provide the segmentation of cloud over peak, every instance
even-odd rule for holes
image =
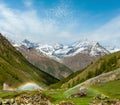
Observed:
[[[96,20],[97,16],[91,16],[91,15],[88,11],[88,15],[86,17],[86,12],[81,10],[73,9],[75,8],[79,8],[77,7],[72,8],[72,3],[70,4],[66,2],[62,1],[58,3],[54,3],[54,7],[53,5],[48,7],[44,6],[45,5],[49,5],[50,0],[48,4],[44,4],[42,8],[40,4],[39,8],[35,5],[35,0],[21,0],[22,2],[23,9],[15,8],[10,7],[7,3],[3,2],[2,4],[0,1],[0,32],[11,38],[15,40],[22,40],[26,38],[27,38],[34,41],[45,42],[51,42],[66,43],[71,42],[71,43],[77,40],[85,38],[96,41],[110,43],[115,44],[119,42],[118,40],[120,37],[120,17],[119,13],[114,17],[97,26],[97,28],[91,28],[91,30],[88,29],[88,27],[93,27],[93,25],[95,25],[99,24]],[[88,24],[89,17],[92,17],[94,21],[92,21]]]
[[[66,37],[66,33],[65,35],[66,32],[67,34],[68,37],[68,33],[66,30],[61,29],[59,22],[56,20],[48,17],[44,17],[38,16],[38,11],[34,9],[22,11],[18,10],[15,10],[8,7],[4,4],[0,4],[0,24],[0,31],[9,36],[16,39],[18,36],[21,39],[25,39],[23,38],[28,37],[34,40],[38,40],[39,41],[44,40],[51,41],[54,39],[50,39],[50,37],[55,39],[55,40],[62,35],[63,37]],[[57,11],[53,10],[56,14],[54,14],[58,16],[63,14],[64,15],[65,15],[64,11],[63,11],[60,9],[55,10]],[[28,5],[31,6],[31,5],[32,4]],[[61,35],[59,34],[60,32],[61,34]],[[49,16],[51,15],[50,13]],[[49,14],[49,11],[48,12]],[[62,34],[63,32],[63,35]]]

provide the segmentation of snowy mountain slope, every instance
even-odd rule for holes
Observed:
[[[120,47],[118,46],[109,45],[108,47],[108,45],[104,47],[111,53],[115,53],[114,52],[120,51]]]
[[[34,48],[38,51],[43,53],[45,55],[49,57],[59,58],[59,59],[70,56],[73,56],[79,53],[91,55],[89,56],[96,56],[100,55],[101,56],[109,53],[109,51],[108,51],[99,44],[100,43],[88,41],[87,40],[85,41],[79,41],[69,46],[67,46],[60,44],[53,44],[55,45],[49,44],[33,43],[25,39],[26,40],[22,41],[21,45],[23,45],[30,49],[30,48]]]
[[[85,40],[83,41],[79,41],[72,44],[68,46],[69,45],[55,44],[50,44],[34,43],[29,41],[25,39],[25,40],[20,43],[16,44],[17,43],[12,44],[17,48],[18,47],[24,46],[28,49],[30,50],[31,49],[35,49],[35,51],[41,55],[41,54],[45,57],[51,58],[65,65],[71,69],[72,71],[76,71],[82,69],[86,67],[92,62],[96,61],[98,58],[102,56],[110,53],[109,51],[105,49],[107,47],[102,47],[98,42]]]

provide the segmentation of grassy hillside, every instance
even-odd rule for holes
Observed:
[[[60,88],[63,84],[68,82],[71,78],[73,78],[78,74],[84,71],[85,69],[78,71],[74,73],[73,73],[66,78],[65,78],[58,82],[49,86],[49,88],[54,88],[52,89]]]
[[[88,88],[93,86],[93,87],[97,85],[100,85],[101,87],[105,85],[104,84],[108,82],[115,81],[119,82],[120,78],[120,68],[116,69],[116,70],[105,73],[102,74],[95,77],[89,79],[71,88],[67,90],[67,93],[72,94],[75,92],[80,91],[78,90],[82,87],[87,87]],[[115,87],[117,88],[120,87],[120,86]],[[97,89],[93,89],[91,90],[95,90]],[[110,86],[109,88],[111,88]]]
[[[120,52],[115,52],[117,53],[113,53],[102,57],[98,60],[89,66],[82,72],[77,74],[67,82],[62,85],[62,87],[72,87],[90,78],[95,77],[98,75],[100,75],[100,74],[108,72],[116,69],[120,67]]]
[[[110,97],[111,98],[116,98],[120,99],[120,80],[115,80],[117,81],[110,81],[101,85],[101,84],[94,85],[90,86],[92,89],[97,90],[106,95]]]
[[[117,69],[113,71],[108,72],[95,77],[87,80],[86,81],[75,86],[71,88],[65,90],[63,94],[68,97],[71,96],[71,95],[79,92],[80,88],[86,88],[88,92],[87,93],[87,98],[86,96],[84,101],[86,102],[85,105],[88,105],[89,101],[95,99],[93,98],[99,95],[102,95],[103,97],[106,96],[108,97],[108,100],[119,99],[120,99],[120,88],[119,90],[120,86],[120,68]],[[74,99],[77,100],[77,98]],[[81,105],[81,103],[79,104]],[[79,105],[78,103],[77,105]],[[76,101],[75,102],[76,104]]]
[[[42,86],[48,85],[54,83],[58,81],[56,78],[54,78],[46,73],[44,72],[43,72],[32,65],[13,47],[6,39],[7,38],[4,38],[0,33],[0,90],[2,87],[3,83],[6,83],[13,87],[15,87],[22,84],[22,83],[29,82],[35,82]]]
[[[67,102],[71,102],[75,104],[73,105],[87,105],[92,102],[94,101],[95,97],[100,96],[101,94],[102,98],[103,98],[107,96],[108,98],[104,100],[105,99],[95,100],[99,102],[102,101],[103,104],[103,101],[105,105],[113,105],[109,103],[111,100],[111,102],[115,100],[113,99],[120,99],[120,79],[119,81],[120,73],[120,69],[117,69],[117,70],[106,73],[101,75],[94,78],[93,77],[94,81],[92,80],[90,78],[91,81],[88,83],[89,82],[85,83],[88,85],[82,85],[82,87],[83,87],[87,89],[87,96],[81,97],[70,97],[71,95],[79,92],[80,90],[81,85],[80,87],[80,85],[78,85],[72,88],[68,89],[54,89],[46,90],[42,91],[42,95],[43,93],[46,97],[47,96],[51,103],[56,105],[57,104],[61,103],[63,101]],[[0,97],[3,98],[7,98],[11,97],[13,98],[22,94],[27,93],[25,92],[16,92],[8,93],[4,92],[0,94]],[[92,81],[93,81],[93,82],[97,81],[97,79],[103,80],[102,79],[106,80],[106,82],[104,81],[101,83],[90,84],[92,83],[90,82]],[[32,92],[30,92],[28,93],[32,95]],[[105,102],[106,102],[108,101],[108,104],[105,104]],[[113,80],[110,79],[112,76]],[[34,93],[36,94],[39,92]],[[98,105],[97,103],[96,105]]]

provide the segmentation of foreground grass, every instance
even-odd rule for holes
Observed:
[[[58,104],[63,101],[72,102],[76,104],[74,105],[88,105],[88,103],[92,101],[93,97],[94,96],[87,95],[89,96],[78,98],[68,98],[68,95],[65,94],[66,89],[58,89],[54,90],[49,90],[42,92],[48,96],[50,96],[52,100],[50,101],[54,104]]]
[[[86,97],[74,98],[76,97],[72,98],[68,97],[72,95],[71,94],[77,93],[79,91],[80,87],[78,86],[75,87],[70,89],[56,89],[46,90],[42,91],[42,94],[48,97],[48,98],[53,104],[54,105],[58,104],[63,101],[72,102],[76,104],[74,105],[88,105],[88,103],[92,102],[93,98],[94,97],[99,94],[102,94],[106,96],[109,96],[110,100],[111,99],[117,98],[120,99],[120,80],[114,80],[116,81],[112,81],[102,84],[97,84],[90,86],[85,87],[88,89],[88,92]],[[15,91],[13,92],[0,92],[0,98],[14,98],[23,94],[29,94],[27,95],[32,94],[30,95],[35,94],[39,93],[37,92],[39,91]]]
[[[120,99],[120,80],[115,80],[117,81],[111,81],[103,84],[99,84],[91,86],[91,88],[92,88],[99,91],[104,94],[110,97],[111,98],[116,98]]]
[[[35,92],[33,91],[34,92],[30,91],[4,91],[2,92],[1,90],[0,94],[0,98],[4,98],[2,99],[6,98],[10,99],[8,98],[14,98],[23,94],[33,94]]]

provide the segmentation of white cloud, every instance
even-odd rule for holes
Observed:
[[[69,31],[66,30],[67,26],[66,28],[61,28],[60,25],[57,20],[54,19],[41,17],[37,15],[37,11],[33,9],[24,11],[14,10],[10,8],[9,8],[4,4],[0,4],[0,30],[2,33],[15,40],[23,40],[24,38],[28,38],[32,40],[39,41],[53,41],[53,40],[57,42],[58,41],[62,40],[63,42],[64,37],[67,38],[65,37],[69,38]]]
[[[102,26],[96,30],[92,33],[91,34],[91,38],[93,38],[100,41],[105,41],[113,39],[113,40],[118,38],[119,36],[120,38],[120,16],[118,16],[116,17]]]
[[[74,40],[86,39],[87,38],[88,40],[97,41],[106,45],[116,46],[120,47],[120,15],[116,16],[118,17],[115,17],[109,21],[105,23],[103,24],[105,25],[103,25],[98,28],[94,30],[83,32],[85,33],[79,33],[81,32],[76,33],[76,37],[74,37]],[[91,26],[92,28],[92,25]]]
[[[52,42],[61,42],[63,43],[68,42],[72,42],[80,39],[84,39],[87,38],[92,40],[97,41],[115,44],[118,43],[119,43],[120,33],[120,15],[114,18],[110,21],[106,23],[102,26],[97,29],[92,31],[92,32],[81,33],[78,26],[77,31],[75,28],[76,25],[80,26],[76,22],[74,18],[70,17],[72,14],[72,12],[64,5],[57,6],[53,8],[51,13],[51,9],[47,10],[46,11],[45,17],[39,16],[37,10],[33,9],[32,8],[32,4],[30,4],[31,8],[30,10],[23,10],[25,11],[15,10],[8,7],[4,4],[0,4],[0,32],[1,32],[11,38],[17,40],[23,40],[24,38],[28,38],[31,40],[35,41]],[[63,23],[64,19],[69,20],[65,23]],[[61,20],[62,17],[63,21],[59,21],[58,17]],[[82,27],[82,22],[81,25]]]

